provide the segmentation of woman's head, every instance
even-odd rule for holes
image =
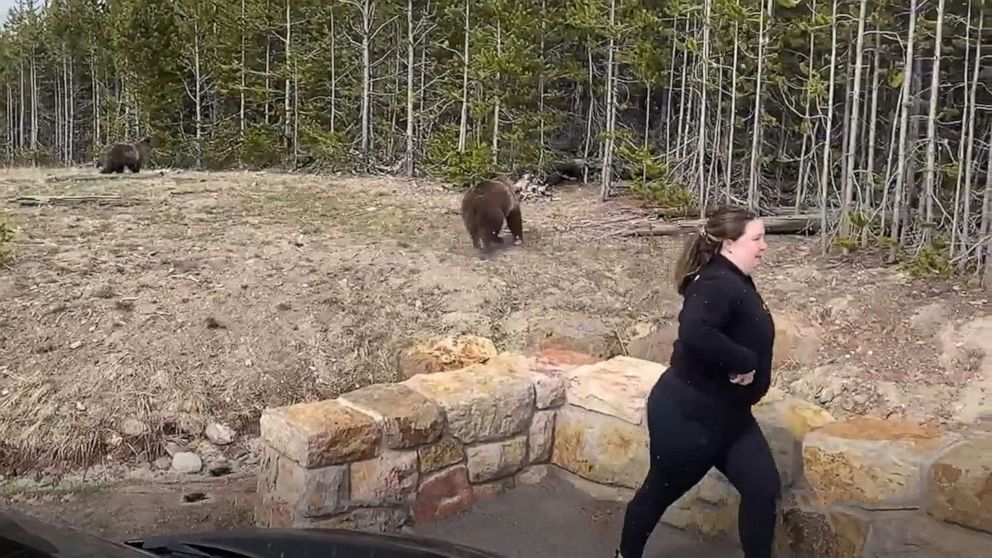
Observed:
[[[764,226],[760,218],[753,212],[744,208],[722,207],[714,212],[699,231],[691,235],[684,248],[676,266],[675,279],[678,293],[683,295],[685,288],[699,270],[717,253],[721,253],[746,274],[750,274],[758,264],[762,253],[767,247],[764,237]]]

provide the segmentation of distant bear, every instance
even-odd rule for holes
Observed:
[[[104,174],[117,173],[123,173],[125,168],[129,169],[134,173],[138,173],[142,165],[146,162],[148,149],[151,145],[151,138],[147,137],[136,144],[120,143],[113,145],[107,152],[102,162],[100,173]]]
[[[497,177],[472,186],[463,196],[461,208],[462,219],[476,249],[481,249],[480,258],[485,259],[491,253],[494,243],[502,244],[500,233],[505,221],[514,238],[514,245],[521,245],[523,241],[522,217],[520,203],[520,192],[529,181],[529,176],[525,175],[514,183],[506,176]]]

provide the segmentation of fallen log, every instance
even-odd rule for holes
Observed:
[[[767,234],[798,234],[818,232],[820,225],[820,214],[801,214],[796,215],[763,216],[762,220]],[[667,223],[663,222],[656,224],[650,223],[646,226],[641,226],[618,231],[614,236],[629,237],[676,236],[697,230],[704,225],[706,219],[694,219]]]
[[[79,196],[20,196],[9,199],[7,202],[24,206],[54,205],[73,206],[92,204],[108,206],[133,206],[143,202],[135,198],[127,198],[117,195],[81,195]]]

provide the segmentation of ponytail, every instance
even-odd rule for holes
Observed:
[[[698,231],[692,233],[685,243],[675,268],[675,283],[678,294],[683,295],[688,284],[696,277],[703,266],[707,264],[720,248],[721,242],[711,235],[707,233],[704,227],[700,227]]]

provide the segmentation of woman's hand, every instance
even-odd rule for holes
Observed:
[[[748,385],[752,383],[754,378],[755,371],[751,370],[753,371],[743,374],[733,375],[730,377],[730,381],[735,384],[742,385]]]

